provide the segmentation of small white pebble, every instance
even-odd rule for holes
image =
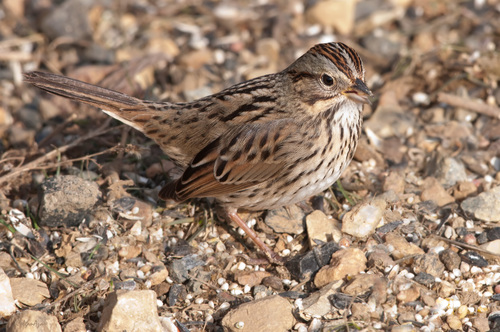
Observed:
[[[152,285],[152,284],[151,280],[146,280],[145,283],[145,287],[148,289],[150,289]]]
[[[286,237],[287,243],[289,243],[293,241],[293,237],[291,235],[287,235]]]
[[[230,291],[231,295],[232,295],[236,296],[244,294],[242,293],[244,292],[240,289],[233,289]]]
[[[229,290],[229,284],[227,282],[223,283],[220,287],[220,290],[221,288],[224,292],[225,291]]]
[[[219,306],[219,310],[225,310],[229,308],[230,307],[230,303],[226,302],[224,302]]]
[[[209,302],[208,300],[208,305],[210,308],[215,309],[215,305],[213,301],[211,299]]]
[[[485,297],[491,297],[493,294],[491,292],[487,291],[483,293],[482,296]]]
[[[470,228],[468,229],[474,228],[474,221],[471,220],[467,220],[465,223],[466,228]]]
[[[282,256],[286,256],[290,255],[291,252],[290,249],[285,249],[281,252]]]
[[[27,273],[26,273],[25,277],[30,279],[34,279],[34,277],[33,273],[29,272]]]
[[[251,291],[251,287],[249,285],[245,285],[243,291],[243,293],[249,293]]]
[[[302,311],[303,309],[303,299],[299,298],[297,299],[296,299],[294,303],[295,307],[299,309],[299,311]]]
[[[465,273],[470,271],[470,265],[467,263],[462,261],[460,265],[460,269],[462,273]]]
[[[75,272],[75,269],[73,267],[69,266],[67,268],[66,266],[66,271],[71,274],[74,270]]]
[[[145,276],[143,271],[141,270],[137,270],[137,271],[136,273],[138,278],[143,279]]]
[[[237,269],[240,271],[243,271],[245,269],[246,265],[247,264],[243,262],[239,262],[237,265]]]
[[[157,303],[157,307],[162,307],[163,306],[163,302],[161,300],[157,299],[156,301]]]
[[[226,233],[224,234],[222,234],[218,237],[223,241],[224,241],[228,240],[231,236],[230,234]]]
[[[252,227],[256,225],[256,223],[257,223],[255,218],[253,218],[249,220],[248,221],[247,223],[248,227]]]
[[[423,92],[417,92],[413,94],[412,99],[415,104],[420,105],[427,105],[430,103],[430,99],[429,95]]]
[[[212,315],[208,313],[205,317],[205,321],[209,323],[213,323],[214,321],[214,319]]]
[[[319,331],[321,328],[323,324],[322,324],[321,320],[315,317],[315,318],[312,319],[310,324],[309,326],[309,330],[314,331]]]
[[[197,304],[202,304],[204,301],[204,299],[202,298],[196,298],[194,302]]]
[[[186,299],[189,300],[191,300],[193,298],[192,294],[187,293],[189,294],[186,295]]]
[[[170,284],[174,283],[173,282],[173,281],[170,277],[166,277],[166,282]]]
[[[484,181],[488,183],[492,183],[494,180],[492,176],[490,175],[485,175],[484,177]]]
[[[291,283],[292,282],[288,279],[283,279],[282,282],[283,284],[289,286]]]
[[[180,230],[178,232],[177,230],[176,236],[181,239],[183,239],[185,235],[184,231]]]
[[[136,214],[139,213],[139,209],[140,211],[139,207],[135,206],[137,207],[135,207],[131,210],[132,214]]]
[[[455,268],[452,272],[457,278],[461,276],[462,274],[460,270],[461,269]]]
[[[239,228],[238,229],[238,233],[241,237],[242,236],[246,233],[245,232],[243,229]]]
[[[243,329],[244,325],[245,325],[243,321],[238,321],[240,322],[235,323],[235,328],[238,329]]]
[[[223,285],[226,281],[226,279],[222,277],[220,277],[220,279],[219,277],[217,281],[218,285],[221,285],[219,286]]]
[[[472,266],[470,270],[470,272],[474,274],[478,273],[482,273],[483,271],[482,269],[476,266]]]
[[[374,329],[378,329],[376,330],[382,329],[382,326],[380,322],[374,322],[372,325]]]
[[[293,288],[298,285],[298,282],[296,280],[292,280],[291,284],[289,285],[292,289]]]
[[[411,196],[407,198],[407,203],[412,204],[414,202],[414,198],[415,197]]]
[[[424,322],[423,321],[423,317],[419,314],[415,314],[415,320],[420,323]]]
[[[303,323],[299,323],[295,325],[294,330],[296,330],[298,332],[307,332],[308,330],[307,326]]]
[[[412,279],[416,276],[412,273],[410,272],[406,274],[405,277],[409,279]]]

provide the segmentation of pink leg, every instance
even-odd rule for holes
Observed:
[[[259,248],[263,251],[270,262],[281,265],[283,264],[283,259],[278,254],[273,251],[259,238],[257,236],[253,230],[245,223],[237,213],[236,209],[225,209],[227,216],[241,228],[245,231],[245,232]]]

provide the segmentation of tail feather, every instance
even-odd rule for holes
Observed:
[[[137,107],[142,104],[141,100],[122,93],[66,77],[54,74],[36,71],[23,74],[26,82],[32,84],[45,91],[61,96],[79,101],[98,107],[107,109],[109,108],[118,110]]]

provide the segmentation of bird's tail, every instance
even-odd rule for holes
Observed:
[[[109,115],[143,132],[143,125],[149,116],[145,113],[148,109],[142,100],[127,95],[122,93],[59,75],[36,71],[24,74],[25,81],[32,84],[41,89],[56,95],[62,96],[73,100],[78,101],[100,108]]]

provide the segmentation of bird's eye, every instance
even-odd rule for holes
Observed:
[[[332,86],[334,84],[334,80],[331,76],[327,74],[323,74],[321,77],[321,80],[324,85],[328,86]]]

